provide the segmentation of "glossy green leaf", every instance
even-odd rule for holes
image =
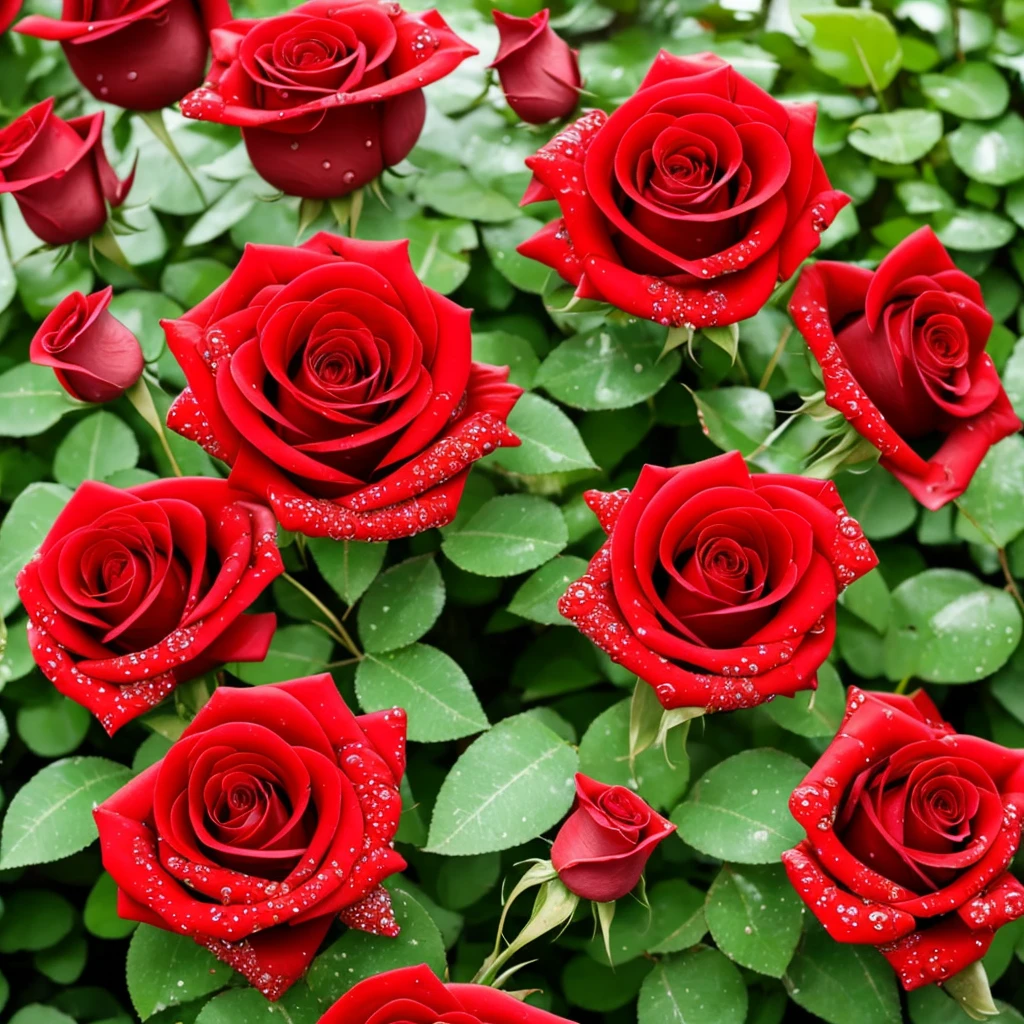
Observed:
[[[553,559],[534,572],[518,589],[509,604],[509,611],[524,618],[547,625],[568,625],[569,621],[560,615],[557,605],[569,585],[585,573],[588,565],[587,560],[571,555],[563,555]]]
[[[132,430],[118,417],[106,411],[98,411],[79,421],[65,435],[54,456],[53,473],[58,482],[73,489],[86,480],[102,480],[118,471],[134,467],[139,457],[139,445]]]
[[[351,541],[338,541],[327,538],[311,538],[307,544],[307,548],[325,580],[347,605],[353,605],[367,589],[380,570],[387,551],[387,543],[367,543]]]
[[[376,577],[360,601],[357,617],[359,634],[364,651],[375,654],[407,646],[420,638],[434,625],[444,606],[445,590],[441,574],[432,556],[415,557],[402,562]]]
[[[538,395],[524,394],[508,416],[508,426],[519,438],[522,443],[519,447],[502,448],[492,454],[488,459],[511,473],[525,476],[593,470],[598,469],[584,443],[575,424],[556,404]]]
[[[713,1020],[720,1024],[743,1024],[746,1018],[748,1002],[747,988],[739,971],[720,951],[702,948],[695,951],[677,954],[662,960],[643,982],[638,1004],[638,1024],[664,1024],[671,1021],[683,1022]]]
[[[867,155],[891,164],[910,164],[920,159],[938,143],[942,136],[942,117],[934,112],[915,109],[904,109],[882,114],[867,114],[860,117],[853,123],[848,141],[854,148]]]

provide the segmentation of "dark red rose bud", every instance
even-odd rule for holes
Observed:
[[[549,25],[549,10],[545,8],[529,18],[520,18],[495,9],[492,13],[501,38],[499,50],[491,67],[497,69],[502,88],[509,105],[522,120],[536,125],[567,116],[577,105],[581,83],[577,54]]]
[[[156,110],[175,102],[201,83],[208,59],[210,31],[232,16],[226,0],[128,0],[124,4],[107,0],[64,0],[61,20],[34,14],[22,20],[14,31],[46,40],[60,41],[69,64],[82,85],[102,101],[135,110]]]
[[[113,207],[121,205],[130,189],[134,172],[123,181],[118,179],[104,153],[101,136],[104,119],[102,112],[66,121],[53,114],[54,98],[49,98],[31,109],[0,131],[0,192],[13,194],[30,229],[42,240],[53,245],[62,245],[87,238],[103,226],[107,218],[107,204]]]
[[[52,367],[59,382],[74,399],[86,402],[109,402],[119,397],[138,380],[143,371],[144,361],[139,342],[131,332],[107,311],[113,289],[109,287],[85,297],[81,292],[72,292],[46,317],[33,339],[30,348],[30,360],[37,365]]]
[[[571,891],[583,898],[601,902],[609,902],[627,895],[636,886],[655,847],[677,827],[662,817],[633,792],[621,786],[609,786],[577,773],[576,778],[577,797],[573,812],[559,831],[551,850],[551,861],[561,880]]]
[[[458,37],[435,10],[413,14],[404,11],[398,3],[367,3],[362,0],[310,0],[286,14],[268,19],[237,19],[226,24],[212,34],[213,63],[206,84],[183,99],[182,111],[187,117],[240,127],[255,170],[269,183],[287,193],[308,198],[334,198],[349,194],[404,158],[416,144],[427,112],[422,87],[441,79],[477,50]]]

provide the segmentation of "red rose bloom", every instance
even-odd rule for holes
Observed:
[[[906,990],[945,980],[985,955],[997,929],[1024,914],[1024,887],[1008,871],[1020,841],[1020,811],[1024,804],[1024,754],[972,736],[955,734],[923,690],[910,697],[886,693],[865,693],[851,686],[841,730],[789,800],[792,814],[807,831],[808,839],[782,856],[790,882],[836,941],[877,946],[896,971]]]
[[[107,311],[113,289],[109,287],[100,292],[86,296],[73,291],[46,317],[33,338],[30,348],[30,361],[37,365],[52,367],[61,386],[75,399],[86,402],[107,402],[118,398],[138,380],[144,368],[144,361],[139,342],[131,332]]]
[[[531,1006],[500,990],[481,984],[443,984],[425,964],[412,967],[400,968],[363,980],[352,988],[326,1012],[317,1024],[435,1024],[541,1024],[573,1024],[563,1018]]]
[[[558,833],[551,850],[552,865],[567,888],[580,897],[600,902],[610,902],[625,896],[635,888],[655,847],[677,828],[674,824],[661,816],[636,794],[621,786],[608,786],[577,772],[575,808]]]
[[[177,684],[200,675],[222,662],[263,660],[277,623],[273,613],[242,614],[283,569],[270,511],[217,479],[178,478],[155,481],[124,490],[90,480],[80,486],[52,526],[35,557],[17,576],[18,593],[29,617],[28,640],[37,665],[60,692],[92,711],[110,735],[171,693]]]
[[[539,124],[568,115],[576,106],[582,84],[578,64],[578,54],[549,26],[549,10],[545,8],[529,18],[517,17],[495,9],[492,14],[500,36],[500,48],[491,67],[497,69],[503,92],[510,107],[524,122]]]
[[[924,226],[897,245],[874,271],[839,262],[819,262],[803,271],[789,309],[822,370],[826,402],[881,452],[881,463],[927,508],[936,510],[962,494],[991,445],[1022,428],[985,348],[993,323],[977,282],[956,267],[932,229]],[[910,442],[922,442],[922,455]]]
[[[275,18],[235,20],[213,33],[213,64],[206,84],[181,101],[185,116],[241,127],[248,153],[259,175],[286,193],[311,198],[340,197],[358,188],[403,159],[415,145],[424,124],[426,108],[422,88],[446,75],[477,50],[455,35],[436,11],[410,15],[397,4],[352,0],[313,0]]]
[[[107,206],[120,207],[131,186],[133,174],[121,182],[110,166],[103,149],[101,136],[104,118],[103,112],[65,121],[53,114],[54,99],[50,98],[32,108],[0,131],[0,193],[12,193],[29,228],[43,241],[53,245],[62,245],[87,238],[103,226],[107,218]]]
[[[232,16],[226,0],[85,0],[64,0],[60,20],[34,14],[20,21],[15,30],[26,35],[61,42],[67,61],[81,84],[101,101],[136,110],[156,110],[179,100],[202,81],[209,50],[209,32]]]
[[[303,974],[336,917],[352,928],[394,937],[399,932],[383,880],[406,867],[403,858],[391,848],[401,812],[399,782],[404,772],[406,719],[401,709],[355,717],[344,703],[328,673],[253,689],[219,687],[166,755],[95,810],[104,866],[118,885],[118,915],[191,937],[241,974],[268,999],[275,1000]]]
[[[301,247],[249,246],[229,280],[182,319],[163,322],[169,346],[190,381],[169,412],[168,425],[232,465],[232,484],[267,498],[283,527],[309,535],[362,540],[383,540],[411,535],[452,521],[472,462],[497,447],[519,444],[504,422],[522,390],[505,382],[509,371],[471,362],[470,312],[421,284],[411,266],[406,242],[366,242],[321,233]]]
[[[575,286],[579,297],[604,300],[631,314],[667,325],[722,326],[753,316],[762,308],[779,280],[786,280],[817,246],[820,234],[849,198],[832,189],[812,143],[816,113],[814,104],[781,104],[711,53],[682,58],[661,52],[637,93],[610,116],[599,110],[589,112],[526,161],[535,177],[522,202],[557,200],[563,215],[520,246],[518,251],[550,267]]]
[[[732,452],[695,464],[668,469],[645,465],[632,492],[586,492],[585,498],[610,537],[591,561],[587,574],[569,587],[559,604],[560,612],[614,659],[655,687],[663,707],[702,707],[711,712],[749,706],[816,686],[815,672],[831,650],[835,632],[835,602],[839,591],[877,565],[877,559],[856,521],[846,513],[833,483],[790,475],[750,474],[740,453]]]
[[[16,17],[20,10],[22,0],[0,0],[0,33],[4,33]]]

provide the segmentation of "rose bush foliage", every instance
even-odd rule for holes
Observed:
[[[1024,902],[1020,858],[1024,572],[1024,85],[1024,19],[1017,3],[668,5],[650,0],[405,4],[373,0],[0,3],[0,716],[0,1016],[17,1024],[218,1024],[280,1017],[294,1024],[663,1024],[672,1021],[954,1024],[979,1015],[1012,1023],[1024,1012]]]

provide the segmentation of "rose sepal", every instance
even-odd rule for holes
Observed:
[[[690,721],[705,714],[705,709],[698,707],[663,708],[653,687],[638,677],[634,689],[630,711],[629,736],[629,760],[631,773],[635,774],[635,761],[638,756],[653,747],[660,747],[668,765],[674,767],[668,748],[668,739],[671,732],[678,727],[683,727],[682,745],[685,749]]]
[[[1000,1010],[993,1001],[989,983],[983,963],[977,960],[942,983],[941,987],[959,1004],[961,1008],[972,1020],[983,1021],[1000,1014]]]

